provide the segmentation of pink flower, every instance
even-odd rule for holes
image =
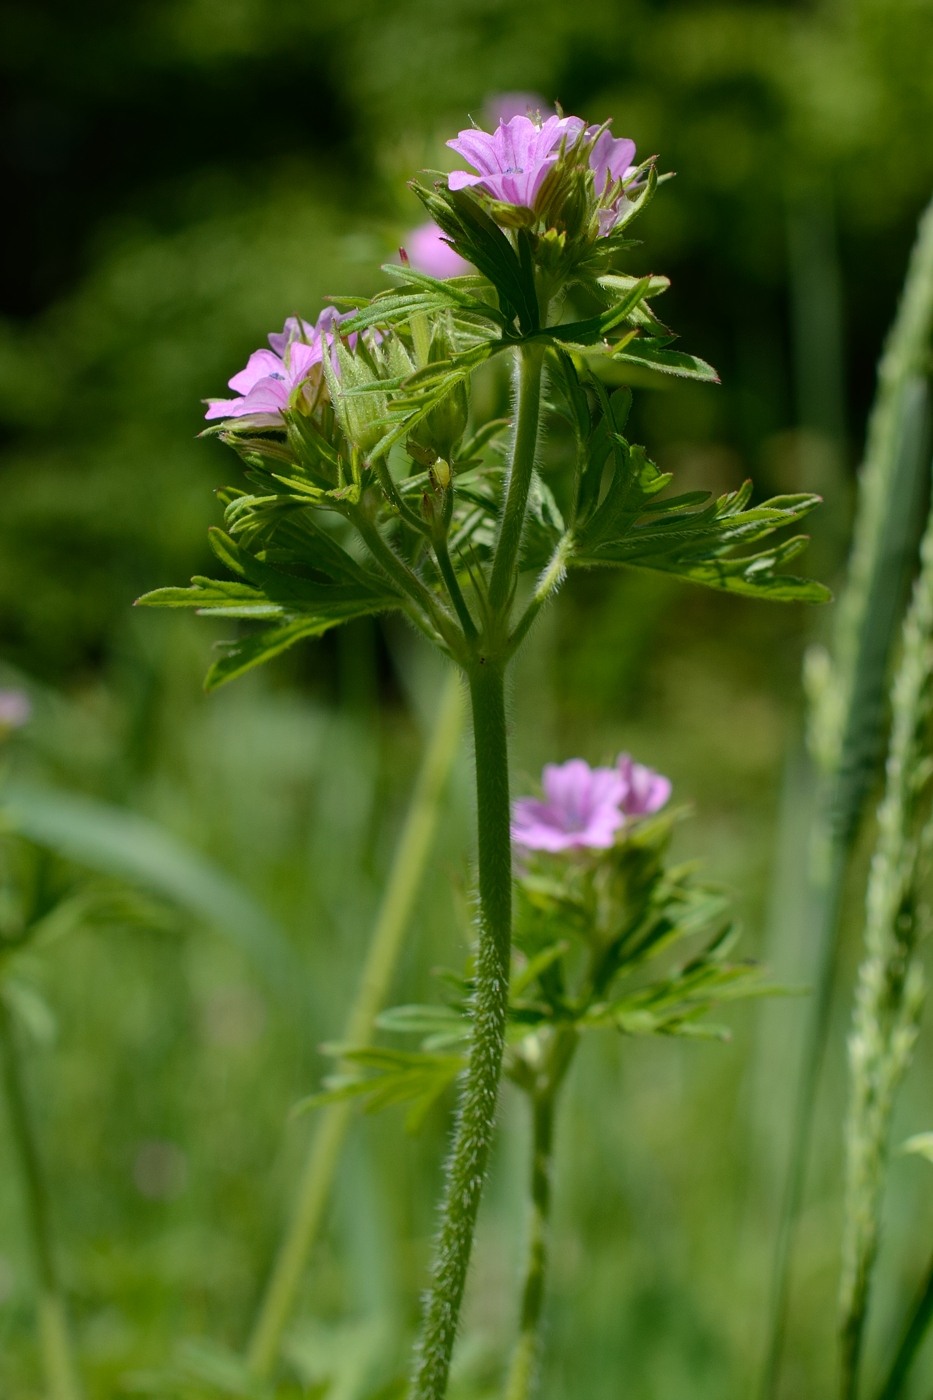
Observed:
[[[622,781],[621,810],[625,817],[649,815],[661,809],[668,801],[673,787],[669,779],[646,766],[633,761],[629,754],[623,753],[618,758],[616,768]]]
[[[30,699],[24,691],[17,689],[0,689],[0,738],[7,732],[25,725],[31,717],[32,709]]]
[[[499,125],[493,135],[472,127],[461,132],[446,144],[471,164],[480,174],[455,171],[449,176],[449,188],[455,191],[470,186],[479,186],[500,202],[531,208],[549,168],[557,160],[559,144],[566,133],[572,141],[585,126],[580,118],[551,116],[541,125],[526,116],[517,115]]]
[[[465,158],[480,173],[474,176],[462,171],[453,171],[449,178],[449,189],[458,190],[468,186],[479,187],[499,201],[523,207],[532,207],[549,168],[557,161],[562,140],[572,143],[583,133],[593,145],[588,157],[598,199],[604,199],[618,182],[634,177],[635,142],[628,138],[614,138],[609,130],[594,125],[587,127],[581,118],[551,116],[542,124],[527,116],[514,115],[507,121],[503,118],[493,135],[477,129],[465,130],[446,144]],[[626,206],[624,191],[597,211],[600,236],[604,236],[611,231]]]
[[[465,275],[471,271],[471,264],[461,257],[444,238],[441,231],[432,220],[413,229],[407,236],[405,250],[412,267],[417,271],[439,279]]]
[[[260,349],[252,354],[245,368],[227,382],[242,397],[209,400],[205,419],[225,419],[248,416],[259,426],[279,426],[282,421],[281,414],[290,404],[294,391],[307,379],[315,365],[321,363],[324,344],[332,345],[336,327],[355,312],[339,314],[335,307],[325,307],[314,325],[294,317],[287,318],[282,332],[272,333],[268,337],[271,349]]]
[[[526,849],[555,852],[575,847],[606,848],[612,846],[617,831],[626,820],[619,806],[625,792],[624,777],[617,768],[592,768],[583,759],[572,759],[561,765],[547,764],[541,775],[545,801],[524,797],[513,804],[512,837],[516,844]]]
[[[548,116],[554,114],[554,108],[539,93],[518,91],[499,94],[489,99],[485,106],[484,111],[489,120],[495,125],[509,122],[514,116],[528,116],[535,113]]]
[[[653,814],[665,805],[671,794],[670,780],[646,766],[634,762],[629,754],[622,753],[613,768],[592,768],[582,759],[572,759],[561,765],[545,765],[542,776],[543,800],[522,797],[513,803],[511,835],[516,845],[526,850],[560,851],[572,848],[606,849],[613,845],[618,831],[630,819]]]

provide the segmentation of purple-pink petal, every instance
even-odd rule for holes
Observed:
[[[251,355],[245,368],[237,373],[228,381],[229,387],[242,394],[246,394],[263,379],[269,377],[284,378],[285,371],[282,359],[270,350],[260,349]]]
[[[590,156],[590,167],[593,171],[597,195],[603,194],[607,188],[622,178],[632,167],[636,150],[635,142],[627,138],[614,138],[608,129],[603,131],[597,138]]]
[[[583,133],[594,143],[588,157],[598,199],[634,172],[635,143],[628,138],[614,138],[607,127],[586,126],[581,118],[551,116],[541,123],[509,107],[510,116],[503,116],[493,133],[474,128],[466,129],[447,144],[467,161],[477,173],[458,170],[449,175],[449,188],[454,191],[476,186],[500,202],[526,208],[533,207],[548,171],[558,158],[562,141],[573,142]],[[624,196],[620,195],[610,206],[597,209],[599,236],[606,236],[616,224],[625,206]],[[522,100],[525,95],[517,94],[515,100]]]
[[[461,171],[452,172],[448,182],[452,190],[478,185],[499,201],[522,207],[532,207],[550,166],[556,161],[561,140],[566,136],[572,140],[583,130],[584,124],[580,118],[551,116],[540,125],[527,116],[515,115],[508,122],[501,121],[494,134],[470,127],[446,143],[472,165],[479,175],[471,175]]]
[[[315,335],[316,327],[304,320],[296,317],[288,317],[285,322],[283,331],[270,333],[267,338],[272,349],[278,357],[283,357],[289,344],[296,340],[306,339],[311,342]],[[324,311],[318,321],[323,319]],[[329,311],[334,308],[324,308]]]
[[[512,834],[515,843],[524,848],[554,852],[574,848],[606,848],[612,845],[617,831],[625,819],[618,805],[625,785],[617,769],[592,768],[583,760],[573,759],[561,765],[546,765],[541,778],[545,801],[524,797],[513,804]]]
[[[252,386],[246,395],[232,400],[210,400],[205,418],[209,420],[259,415],[271,415],[275,422],[280,419],[281,411],[288,406],[289,391],[281,378],[268,377],[261,380]]]
[[[636,816],[649,815],[661,809],[669,800],[672,790],[672,785],[669,779],[646,766],[633,761],[628,753],[622,753],[617,760],[617,768],[622,780],[623,788],[621,807],[625,816]]]

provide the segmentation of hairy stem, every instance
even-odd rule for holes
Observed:
[[[376,561],[402,590],[406,594],[421,607],[438,634],[448,646],[457,647],[456,625],[452,618],[424,584],[383,537],[378,528],[362,511],[356,510],[349,516]]]
[[[413,1394],[416,1400],[441,1400],[445,1392],[493,1130],[503,1050],[510,971],[512,886],[507,738],[504,697],[504,668],[488,660],[479,662],[469,673],[475,743],[479,872],[480,920],[470,1059],[458,1109],[453,1148],[447,1165],[446,1184],[431,1284],[426,1297]]]
[[[886,1380],[879,1394],[879,1400],[897,1400],[916,1354],[923,1340],[933,1316],[933,1260],[931,1260],[922,1288],[917,1298]]]
[[[515,651],[524,639],[542,607],[561,585],[566,577],[567,561],[571,553],[574,541],[572,531],[567,531],[558,542],[550,560],[540,576],[533,595],[515,628],[509,641],[510,652]]]
[[[434,726],[420,768],[373,931],[354,1002],[348,1014],[343,1034],[344,1043],[359,1047],[371,1042],[374,1018],[385,1001],[397,964],[403,935],[408,924],[438,824],[441,798],[460,742],[463,709],[460,676],[453,670],[444,682]],[[322,1109],[308,1151],[293,1211],[256,1318],[247,1353],[247,1365],[253,1374],[264,1379],[270,1374],[329,1197],[341,1151],[352,1116],[352,1104],[343,1101]]]
[[[48,1197],[37,1144],[28,1110],[16,1042],[6,1005],[0,996],[0,1052],[2,1056],[10,1135],[20,1160],[26,1196],[26,1217],[34,1251],[39,1284],[38,1323],[40,1352],[50,1400],[80,1400],[81,1386],[71,1345],[53,1246]]]
[[[514,584],[515,567],[521,540],[538,436],[544,346],[539,342],[528,342],[519,349],[517,420],[506,496],[489,588],[490,607],[495,610],[503,608],[509,601]]]

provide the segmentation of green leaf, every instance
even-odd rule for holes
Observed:
[[[252,961],[262,977],[280,995],[294,996],[300,970],[282,928],[235,879],[196,850],[155,823],[138,814],[83,795],[21,783],[4,783],[0,788],[0,816],[7,826],[23,837],[75,863],[150,890],[202,919],[240,948]]]
[[[447,301],[452,308],[456,307],[493,321],[502,327],[507,324],[501,312],[488,302],[470,294],[470,291],[458,284],[457,280],[440,280],[396,264],[384,264],[380,270],[394,277],[400,278]],[[475,286],[479,282],[494,292],[494,287],[487,281],[473,278],[469,281]]]
[[[388,605],[381,600],[378,604],[362,604],[345,610],[339,615],[300,616],[275,627],[237,639],[217,644],[223,655],[210,667],[203,686],[208,693],[279,655],[300,640],[321,636],[333,627],[357,617],[372,615],[385,610]]]
[[[457,461],[468,461],[476,456],[495,438],[511,427],[512,418],[499,418],[491,420],[480,428],[466,441],[461,446]]]
[[[282,604],[270,602],[261,591],[241,583],[195,576],[190,587],[167,587],[154,590],[137,599],[135,605],[177,608],[181,607],[196,608],[199,612],[209,615],[248,618],[266,618],[283,615]]]
[[[626,289],[615,305],[599,315],[582,321],[549,327],[546,333],[549,338],[561,342],[571,342],[585,345],[604,338],[609,332],[628,318],[648,293],[652,279],[645,276]]]
[[[331,1104],[357,1098],[363,1100],[366,1112],[373,1113],[397,1104],[407,1103],[411,1106],[405,1122],[409,1131],[417,1131],[431,1107],[461,1072],[465,1063],[464,1055],[409,1052],[371,1047],[357,1049],[332,1046],[332,1051],[352,1070],[357,1068],[360,1072],[336,1076],[326,1081],[324,1090],[299,1101],[292,1110],[293,1115]]]
[[[628,341],[621,349],[613,351],[610,356],[613,360],[655,370],[661,373],[708,383],[720,383],[719,377],[714,368],[701,359],[683,352],[666,348],[659,340],[641,336]]]
[[[698,503],[695,493],[666,500],[652,500],[671,478],[660,474],[639,448],[630,446],[618,433],[609,435],[615,459],[610,483],[599,506],[579,529],[577,549],[569,562],[573,565],[628,564],[670,573],[720,590],[779,601],[826,602],[831,596],[824,586],[813,581],[775,574],[775,570],[796,556],[808,542],[800,535],[754,554],[734,556],[735,548],[764,538],[802,518],[820,502],[819,496],[803,495],[777,497],[756,508],[745,509],[751,490],[751,482],[696,511],[691,508]],[[601,475],[603,469],[597,452],[595,459]]]
[[[414,1034],[424,1037],[420,1048],[425,1051],[435,1051],[468,1041],[471,1033],[471,1023],[468,1016],[453,1007],[442,1005],[403,1005],[387,1009],[377,1016],[375,1024],[381,1029],[398,1034]]]
[[[525,527],[523,531],[520,569],[524,571],[542,569],[551,557],[558,540],[562,537],[566,528],[563,518],[552,493],[538,472],[533,471],[529,492]]]
[[[728,1037],[728,1031],[719,1027],[699,1027],[694,1024],[713,1008],[726,1002],[772,995],[787,995],[789,989],[763,982],[761,967],[751,963],[730,964],[723,959],[737,936],[736,930],[731,927],[724,930],[699,956],[671,975],[592,1009],[585,1018],[587,1025],[615,1025],[624,1033],[634,1035],[663,1034],[711,1035],[717,1038]]]

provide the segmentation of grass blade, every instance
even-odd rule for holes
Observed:
[[[807,1033],[791,1138],[791,1148],[773,1264],[768,1343],[760,1393],[767,1400],[776,1395],[785,1333],[793,1236],[803,1191],[815,1095],[828,1031],[841,896],[851,849],[869,787],[875,774],[883,736],[883,702],[888,663],[907,576],[915,555],[920,502],[930,474],[925,442],[929,432],[929,354],[933,323],[933,202],[921,220],[897,314],[879,366],[876,396],[869,424],[846,588],[837,607],[831,657],[821,650],[810,651],[807,683],[811,699],[811,748],[820,773],[818,811],[811,836],[814,936],[819,952],[812,1013]]]
[[[249,958],[272,991],[293,1000],[300,978],[297,960],[281,927],[236,880],[200,853],[157,824],[140,815],[84,795],[22,783],[5,783],[0,791],[0,818],[20,835],[80,865],[149,889],[188,910],[237,945]]]

